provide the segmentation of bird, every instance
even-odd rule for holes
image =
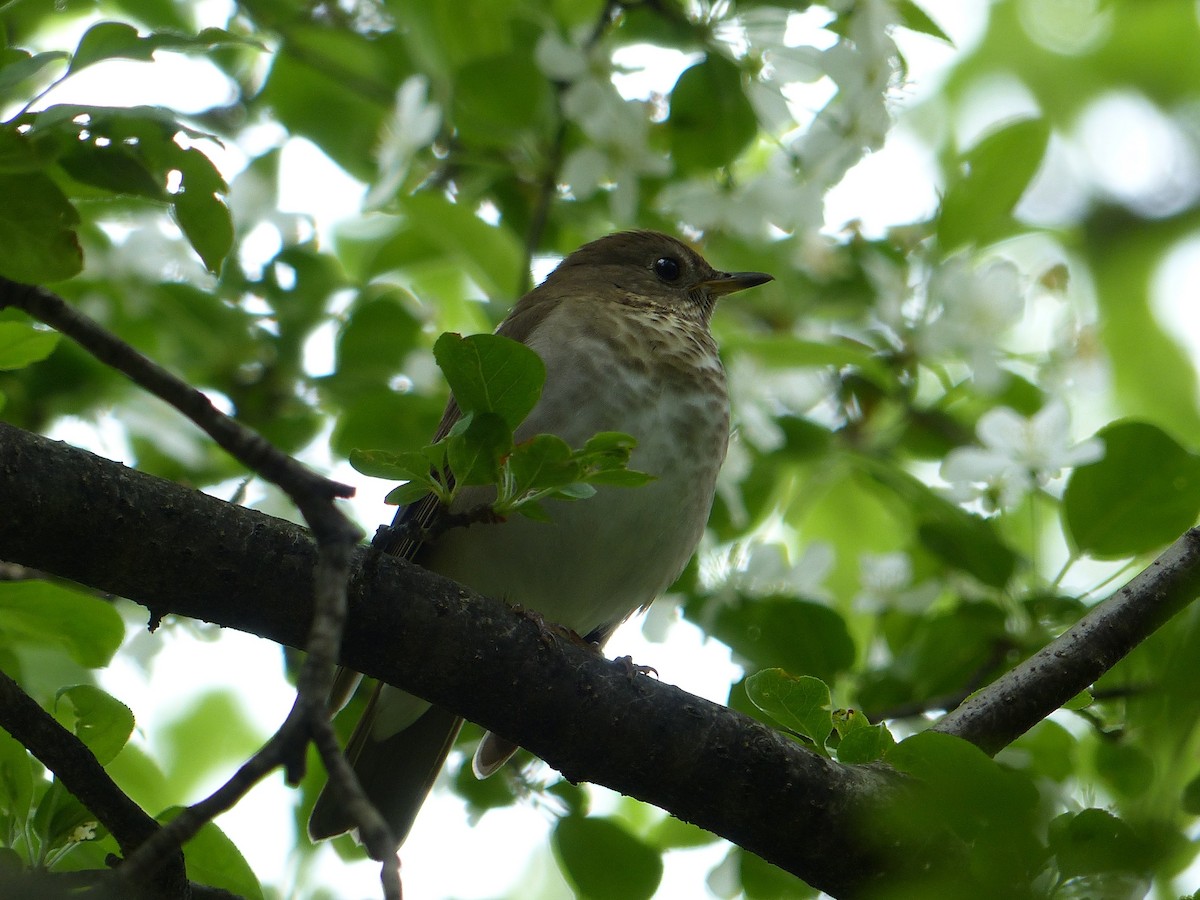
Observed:
[[[724,370],[709,325],[717,298],[774,280],[763,272],[718,272],[692,247],[664,233],[641,230],[606,235],[569,254],[538,286],[521,297],[495,332],[533,348],[545,362],[545,382],[538,402],[513,434],[517,442],[542,433],[555,434],[576,448],[601,431],[625,432],[637,440],[628,467],[655,477],[640,487],[602,486],[586,501],[547,501],[548,522],[517,515],[505,520],[439,530],[437,517],[478,508],[496,489],[472,486],[460,490],[448,511],[432,494],[398,510],[391,529],[381,529],[374,544],[383,552],[404,557],[488,596],[503,599],[602,648],[619,624],[646,607],[676,580],[695,551],[707,523],[730,434],[730,411]],[[398,846],[404,841],[456,738],[463,721],[458,715],[392,686],[378,684],[346,747],[365,793],[388,822]],[[326,786],[315,805],[307,828],[314,842],[354,830],[355,824],[338,796]],[[489,731],[477,748],[472,767],[479,778],[493,774],[520,748]],[[452,396],[434,438],[445,436],[460,416]],[[347,696],[358,678],[341,669],[334,692]],[[422,542],[410,535],[437,535]]]

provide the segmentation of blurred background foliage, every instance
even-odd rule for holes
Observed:
[[[826,683],[830,716],[783,722],[828,753],[857,709],[901,740],[1046,642],[1196,520],[1200,499],[1194,285],[1200,276],[1200,26],[1191,0],[997,0],[991,3],[512,0],[187,3],[164,0],[7,0],[0,8],[0,275],[48,285],[286,450],[342,474],[351,449],[409,450],[427,442],[446,398],[430,352],[439,333],[489,331],[523,290],[580,243],[617,228],[658,228],[695,239],[718,268],[768,270],[777,282],[721,307],[713,323],[730,373],[736,431],[706,540],[696,561],[645,625],[654,638],[689,625],[727,646],[746,676],[773,668]],[[894,765],[944,784],[928,808],[904,810],[898,827],[919,829],[928,815],[971,842],[974,873],[1002,873],[1007,897],[1172,897],[1195,889],[1200,802],[1200,619],[1193,609],[1176,618],[1078,700],[989,761],[965,747],[916,737],[888,752]],[[201,689],[149,738],[125,704],[92,686],[115,657],[153,672],[162,637],[123,637],[131,609],[9,570],[0,586],[0,662],[94,749],[135,800],[164,815],[246,754],[271,723],[250,722],[237,696]],[[800,881],[654,810],[568,784],[532,764],[502,780],[449,779],[473,816],[531,803],[550,824],[551,842],[525,841],[524,876],[486,896],[665,897],[664,865],[717,897],[811,897]],[[0,415],[15,425],[96,445],[140,468],[284,515],[295,515],[178,417],[78,350],[10,311],[0,313]],[[0,830],[7,864],[97,868],[114,845],[15,742],[0,734]],[[325,888],[301,828],[317,774],[297,799],[292,857],[260,882],[216,827],[188,848],[191,871],[247,896],[347,896],[346,881]],[[57,99],[122,60],[136,60],[151,81],[174,56],[219,86],[217,102],[141,106]],[[286,155],[300,146],[337,166],[347,194],[337,213],[284,211]],[[823,197],[846,179],[863,219],[838,222]],[[889,220],[867,214],[916,185],[928,200]],[[899,896],[959,896],[951,874]],[[729,704],[771,722],[737,681]],[[211,639],[204,627],[172,623],[171,641]]]

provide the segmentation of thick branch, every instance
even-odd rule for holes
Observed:
[[[870,847],[860,823],[899,788],[896,776],[881,767],[846,767],[815,756],[775,731],[732,711],[646,677],[629,678],[624,667],[599,659],[504,606],[414,566],[360,549],[350,592],[350,614],[340,658],[351,667],[404,687],[517,741],[572,779],[592,781],[635,796],[709,829],[839,897],[867,890],[869,880],[944,862],[945,845],[919,837],[885,857]],[[294,646],[302,644],[311,607],[314,545],[304,530],[0,424],[0,557],[134,599],[158,614],[174,613],[215,622]],[[1105,644],[1092,667],[1035,667],[1026,685],[1037,701],[1010,718],[1011,696],[1001,691],[984,709],[987,735],[1015,736],[1093,680],[1197,590],[1189,539],[1157,568],[1170,573],[1165,584],[1146,574],[1083,620],[1071,633],[1121,635]],[[1156,612],[1128,612],[1135,623],[1126,629],[1106,607],[1131,601],[1142,591]],[[941,727],[955,732],[956,713]],[[964,727],[962,733],[981,741],[980,732]]]
[[[831,892],[843,892],[882,866],[858,836],[857,817],[870,796],[892,784],[892,776],[877,769],[843,767],[807,752],[785,736],[724,707],[646,677],[629,678],[626,668],[598,657],[495,602],[412,565],[360,549],[341,658],[348,666],[413,690],[521,743],[572,779],[592,781],[645,800],[723,836]],[[315,546],[305,530],[0,423],[0,557],[136,600],[157,616],[174,613],[226,625],[290,646],[302,646],[310,617]]]

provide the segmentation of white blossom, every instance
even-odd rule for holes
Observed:
[[[970,363],[977,385],[986,392],[999,389],[1004,374],[998,364],[1000,339],[1022,318],[1025,305],[1025,294],[1018,269],[1009,261],[993,261],[977,267],[963,254],[946,260],[931,276],[927,290],[928,307],[934,317],[917,330],[917,348],[929,358],[958,353]]]
[[[762,365],[749,355],[743,354],[734,358],[729,367],[729,387],[732,408],[736,411],[738,429],[748,442],[760,451],[769,452],[782,446],[786,437],[776,418],[786,414],[798,415],[810,409],[826,397],[828,392],[827,375],[822,371],[792,367],[770,368]]]
[[[733,602],[736,597],[765,597],[783,595],[813,599],[827,599],[830,593],[823,583],[832,570],[835,560],[835,552],[830,544],[817,541],[806,545],[799,559],[791,564],[786,547],[779,543],[754,540],[748,543],[734,544],[708,560],[708,578],[711,595],[726,602]],[[714,576],[718,579],[715,584],[710,582]]]
[[[364,202],[367,209],[376,209],[391,199],[401,187],[415,154],[432,143],[441,125],[441,109],[428,100],[428,79],[422,75],[413,75],[403,81],[397,90],[391,114],[384,125],[376,156],[379,173]]]
[[[567,85],[562,94],[561,105],[564,116],[578,126],[588,138],[586,145],[574,151],[564,161],[560,176],[576,198],[585,199],[600,189],[609,190],[613,218],[619,222],[632,221],[636,215],[639,181],[642,176],[660,177],[670,173],[671,163],[666,157],[650,149],[648,140],[652,110],[648,103],[623,98],[612,82],[612,60],[606,49],[599,45],[589,51],[578,44],[569,42],[553,31],[542,34],[534,51],[534,58],[540,69],[550,78]]]
[[[860,559],[860,590],[855,599],[855,608],[862,612],[876,613],[889,609],[897,609],[916,613],[923,612],[938,595],[940,588],[936,582],[928,581],[916,586],[912,584],[913,573],[911,558],[905,553],[898,551],[880,554],[864,553]]]
[[[941,477],[951,484],[951,496],[958,500],[981,498],[1001,509],[1012,509],[1034,488],[1044,486],[1061,475],[1063,469],[1094,463],[1103,456],[1103,442],[1095,437],[1073,444],[1070,438],[1070,416],[1066,404],[1053,399],[1029,419],[1006,407],[994,408],[981,416],[976,429],[981,446],[956,448],[948,454],[941,467]]]

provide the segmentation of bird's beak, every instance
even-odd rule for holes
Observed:
[[[710,295],[716,297],[722,296],[766,283],[774,280],[773,276],[765,273],[757,272],[736,272],[732,273],[719,273],[714,277],[701,282],[699,286],[707,290]]]

